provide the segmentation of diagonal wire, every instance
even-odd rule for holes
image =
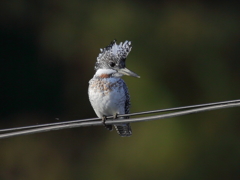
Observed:
[[[119,117],[133,116],[140,115],[156,113],[167,112],[180,110],[196,108],[201,107],[206,107],[216,105],[221,105],[233,103],[237,103],[240,102],[240,99],[236,100],[222,101],[220,102],[208,103],[195,105],[185,106],[173,108],[162,109],[158,110],[154,110],[150,111],[142,112],[127,114],[119,115]],[[113,118],[113,116],[109,117],[112,118]]]
[[[122,119],[108,120],[105,122],[107,125],[119,123],[128,123],[144,121],[154,120],[173,117],[185,115],[194,113],[198,113],[200,112],[213,110],[240,106],[240,100],[235,100],[231,101],[226,101],[215,103],[211,103],[203,105],[186,106],[184,107],[166,109],[162,110],[150,111],[151,113],[155,113],[156,111],[161,112],[165,112],[170,110],[183,109],[188,109],[186,110],[182,110],[182,111],[165,114],[146,117],[127,119]],[[26,130],[22,130],[8,133],[0,134],[0,138],[5,138],[14,136],[31,134],[35,133],[44,132],[63,129],[90,126],[102,125],[102,121],[95,121],[101,119],[99,118],[90,118],[92,119],[76,120],[69,124],[60,124],[43,127],[39,127]],[[190,110],[189,107],[193,107]],[[147,113],[145,112],[141,112],[145,114]]]
[[[229,101],[225,101],[212,103],[208,103],[196,105],[186,106],[181,107],[171,108],[156,110],[142,112],[127,114],[118,115],[118,117],[127,117],[141,115],[157,113],[167,112],[180,110],[189,109],[200,107],[206,107],[216,105],[222,105],[232,103],[236,103],[240,102],[240,100],[231,100]],[[45,124],[35,125],[21,127],[2,129],[0,129],[0,133],[2,132],[6,132],[20,130],[30,129],[34,128],[47,127],[51,126],[69,124],[83,122],[87,122],[101,120],[101,118],[87,118],[89,119],[74,120],[61,122],[53,123],[49,123]],[[107,119],[111,119],[114,117],[112,116],[108,116]]]
[[[88,118],[90,119],[86,119],[76,120],[68,121],[53,123],[42,124],[27,126],[22,127],[10,128],[4,129],[0,129],[0,132],[7,132],[11,131],[22,130],[36,128],[50,126],[60,125],[67,124],[82,122],[92,121],[101,120],[100,118]]]

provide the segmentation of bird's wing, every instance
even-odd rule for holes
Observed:
[[[130,101],[130,97],[127,86],[124,81],[122,81],[123,83],[123,87],[125,94],[126,98],[125,105],[125,114],[128,114],[130,111],[130,104],[131,106]]]

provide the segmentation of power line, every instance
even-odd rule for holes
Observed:
[[[236,103],[240,102],[240,100],[229,100],[231,101],[226,101],[211,103],[201,104],[197,105],[185,106],[181,107],[171,108],[156,110],[141,112],[128,114],[118,115],[118,117],[126,117],[141,115],[151,114],[156,113],[160,113],[174,111],[182,110],[186,109],[190,109],[200,107],[204,107],[216,105],[222,105],[232,103]],[[99,118],[87,118],[89,119],[74,120],[61,122],[53,123],[42,124],[38,125],[34,125],[22,127],[10,128],[4,129],[0,129],[0,132],[6,132],[19,130],[23,130],[27,129],[43,127],[59,125],[76,123],[83,122],[93,121],[102,120]],[[108,116],[107,119],[111,119],[114,117],[112,116]]]
[[[150,111],[128,114],[124,115],[120,115],[117,117],[133,116],[147,114],[157,113],[164,112],[177,111],[179,112],[175,112],[161,115],[157,115],[145,117],[137,118],[125,119],[105,120],[107,125],[119,123],[128,123],[144,121],[154,120],[173,117],[190,114],[213,110],[240,106],[240,100],[232,100],[230,101],[226,101],[196,105],[179,107],[175,108],[171,108],[159,110]],[[64,122],[53,123],[38,125],[29,126],[25,127],[21,127],[5,129],[0,130],[0,132],[9,132],[7,133],[0,134],[0,138],[5,138],[15,136],[44,132],[63,129],[81,127],[102,125],[101,119],[99,118],[90,118],[88,119],[76,120]],[[110,119],[114,117],[110,116],[106,119]],[[10,131],[14,131],[15,132],[10,132]],[[181,110],[183,111],[178,111]]]
[[[11,131],[22,130],[36,128],[50,126],[60,125],[67,124],[76,123],[90,121],[102,120],[99,118],[88,118],[90,119],[74,120],[61,122],[53,123],[42,124],[36,125],[26,126],[22,127],[10,128],[4,129],[0,129],[0,132],[7,132]]]

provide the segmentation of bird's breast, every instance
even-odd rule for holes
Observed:
[[[126,98],[123,86],[124,84],[122,79],[118,78],[103,78],[105,79],[99,78],[94,78],[90,80],[89,85],[89,91],[88,89],[89,97],[90,101],[94,109],[98,116],[107,115],[112,115],[115,113],[124,113],[124,107],[126,99]]]
[[[122,87],[122,82],[120,78],[94,78],[90,80],[89,85],[89,90],[96,93],[100,93],[106,95],[110,93],[115,91],[119,92]]]

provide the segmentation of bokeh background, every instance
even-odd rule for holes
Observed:
[[[94,66],[99,50],[115,39],[119,41],[132,40],[133,48],[127,60],[127,67],[141,76],[141,78],[123,77],[129,88],[132,101],[131,112],[135,112],[236,99],[240,97],[240,18],[239,4],[234,1],[205,1],[201,0],[187,1],[119,1],[41,0],[2,0],[0,4],[0,54],[1,64],[0,113],[1,117],[0,122],[1,129],[6,128],[46,123],[57,122],[56,117],[61,121],[88,118],[96,116],[88,100],[88,82],[94,74]],[[161,120],[137,123],[132,123],[133,135],[129,138],[120,138],[115,131],[109,132],[103,127],[87,127],[55,131],[8,138],[0,140],[0,180],[34,180],[99,179],[129,180],[136,179],[196,180],[205,179],[240,179],[240,112],[238,107]]]

